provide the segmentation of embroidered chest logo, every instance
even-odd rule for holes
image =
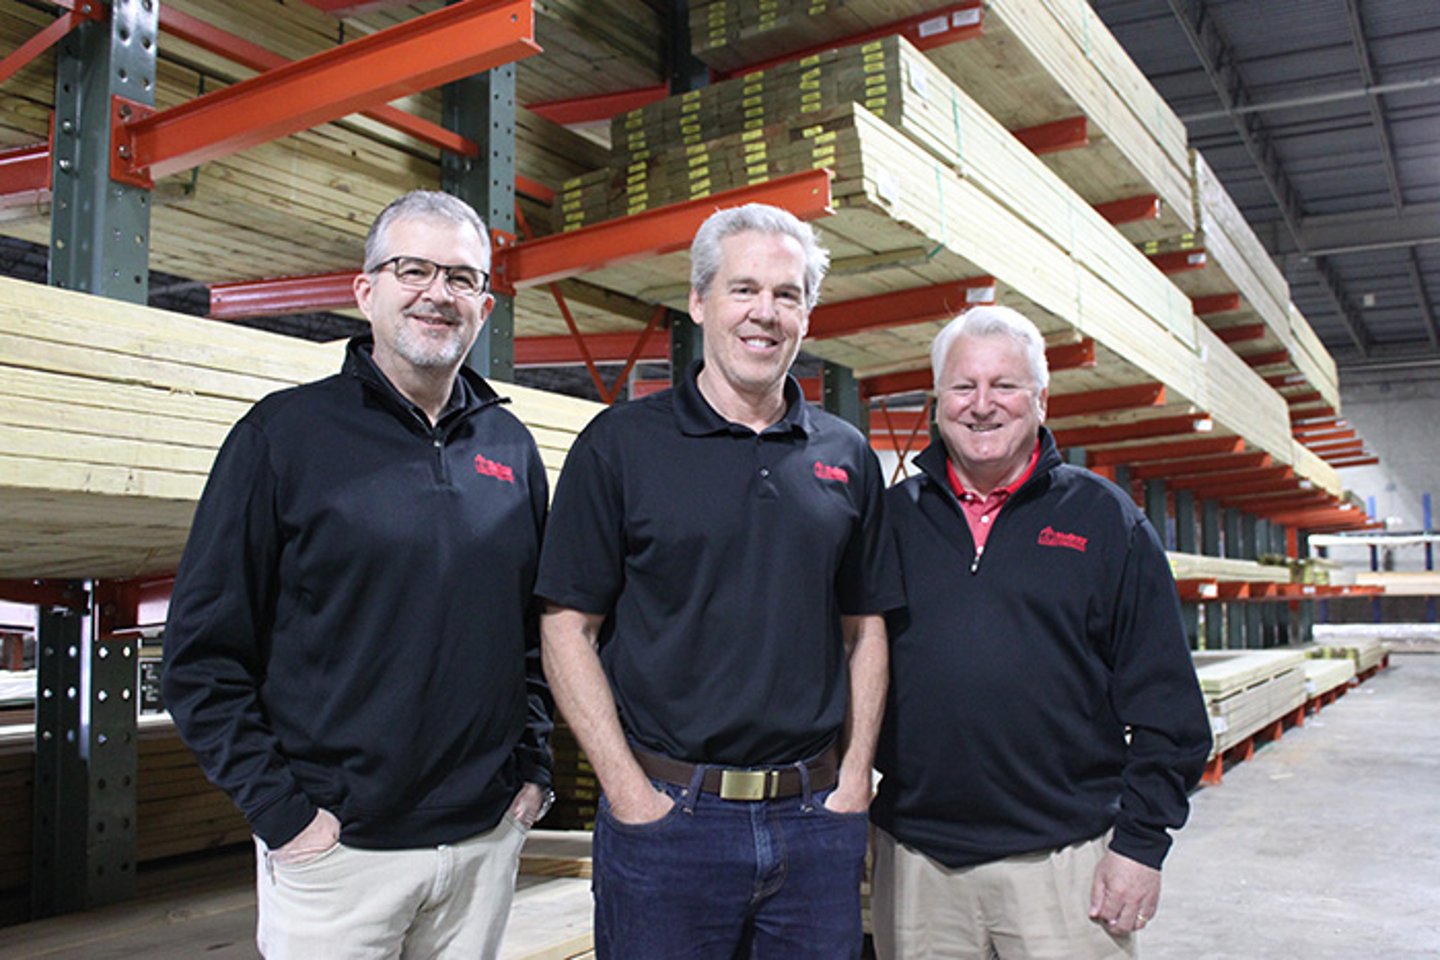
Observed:
[[[511,484],[515,483],[514,474],[512,468],[503,464],[488,459],[478,453],[474,459],[474,465],[477,473],[486,476],[492,477]]]
[[[1086,552],[1088,538],[1071,533],[1058,532],[1048,526],[1039,533],[1037,541],[1038,545],[1050,547],[1063,547],[1075,550],[1082,553]]]
[[[848,472],[842,467],[826,465],[817,460],[814,464],[813,469],[814,475],[821,480],[836,481],[847,484],[849,480]]]

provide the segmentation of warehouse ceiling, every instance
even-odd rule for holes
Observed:
[[[1417,364],[1440,365],[1440,62],[1440,1],[1419,0],[1092,0],[1093,8],[1188,127],[1191,145],[1202,153],[1281,267],[1296,303],[1345,372]]]

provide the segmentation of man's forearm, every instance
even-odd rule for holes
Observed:
[[[844,617],[844,628],[849,656],[850,694],[842,746],[841,781],[844,785],[862,782],[868,799],[876,745],[883,715],[888,682],[888,644],[883,616],[877,615]]]

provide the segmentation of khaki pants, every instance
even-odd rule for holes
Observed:
[[[1111,960],[1138,956],[1133,936],[1115,936],[1087,916],[1093,873],[1106,849],[1108,835],[1048,853],[1018,856],[972,867],[950,869],[901,844],[882,830],[876,830],[872,898],[872,918],[877,955],[882,960],[1086,960]]]
[[[493,830],[455,844],[404,850],[365,850],[338,845],[308,861],[294,865],[272,862],[264,844],[257,839],[257,946],[266,960],[366,960],[384,958],[492,958],[497,955],[514,891],[519,855],[527,832],[508,813]]]

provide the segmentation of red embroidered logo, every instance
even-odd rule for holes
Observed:
[[[1059,547],[1065,547],[1084,553],[1089,539],[1076,534],[1057,532],[1048,526],[1040,532],[1037,542],[1040,546]]]
[[[512,468],[503,464],[490,460],[481,455],[477,454],[474,459],[475,468],[477,473],[495,478],[511,484],[515,482]]]
[[[817,460],[814,464],[813,470],[816,477],[822,480],[832,480],[848,484],[849,478],[848,473],[843,467],[829,466]]]

